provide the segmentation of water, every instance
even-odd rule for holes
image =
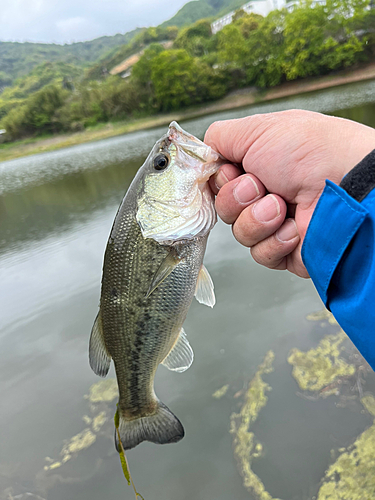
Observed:
[[[87,357],[88,338],[98,305],[103,251],[117,207],[133,176],[154,143],[164,132],[164,127],[0,164],[0,278],[1,282],[0,353],[0,499],[45,498],[51,500],[133,498],[132,490],[125,483],[113,444],[113,417],[116,399],[94,403],[85,397],[91,386],[100,381],[89,368]],[[331,449],[337,450],[350,444],[372,421],[355,396],[343,409],[337,396],[315,401],[295,396],[299,389],[291,374],[291,367],[286,361],[291,347],[307,350],[316,346],[326,333],[336,332],[338,328],[325,322],[310,322],[305,317],[323,307],[311,283],[283,272],[270,271],[255,264],[231,236],[230,228],[219,222],[211,235],[205,261],[215,283],[217,306],[212,310],[193,302],[185,326],[195,352],[195,363],[185,374],[177,374],[160,367],[156,380],[156,393],[183,421],[187,435],[180,443],[163,447],[145,443],[128,453],[132,473],[138,489],[147,500],[255,499],[254,493],[245,488],[234,457],[229,425],[231,413],[239,411],[243,402],[243,389],[253,377],[266,352],[271,349],[276,353],[274,372],[263,377],[272,387],[267,404],[251,429],[266,451],[251,466],[272,496],[285,500],[314,498],[325,469],[332,462]],[[318,92],[209,116],[183,123],[184,128],[201,137],[212,121],[296,107],[335,114],[375,126],[375,81]],[[228,393],[220,399],[213,398],[212,394],[228,383]],[[370,373],[367,379],[367,391],[375,384]],[[94,427],[90,420],[100,415]],[[69,447],[69,459],[62,463]]]

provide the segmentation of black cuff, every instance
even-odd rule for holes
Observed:
[[[373,150],[344,177],[340,185],[351,197],[360,202],[375,188],[375,150]]]

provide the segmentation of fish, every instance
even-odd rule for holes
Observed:
[[[157,397],[154,390],[155,373],[160,364],[175,372],[183,372],[191,366],[194,355],[182,325],[195,295],[199,302],[211,307],[215,304],[214,284],[203,262],[208,236],[217,221],[213,195],[207,180],[226,162],[220,154],[181,128],[174,120],[169,126],[168,132],[157,141],[143,165],[139,169],[121,203],[114,221],[105,252],[104,258],[99,311],[92,328],[89,345],[89,362],[92,369],[98,376],[106,377],[113,359],[119,389],[118,416],[118,430],[123,450],[132,449],[143,441],[161,444],[178,442],[184,435],[184,429],[179,419]],[[115,431],[116,449],[121,449]]]

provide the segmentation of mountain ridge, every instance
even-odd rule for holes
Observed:
[[[6,42],[0,41],[0,85],[9,84],[19,77],[26,75],[37,66],[46,62],[62,62],[84,67],[98,60],[112,50],[122,45],[126,45],[143,28],[138,28],[124,34],[118,34],[111,36],[103,36],[88,41],[62,45],[53,43],[49,44],[29,42]]]
[[[25,76],[37,66],[46,62],[62,62],[86,68],[92,65],[99,64],[101,60],[105,62],[119,62],[121,52],[126,52],[125,47],[138,34],[146,28],[137,28],[126,33],[99,37],[88,41],[69,44],[51,44],[28,42],[10,42],[0,41],[0,88],[11,85],[18,77]],[[174,16],[162,23],[155,29],[175,26],[179,28],[193,23],[200,19],[207,18],[215,19],[239,7],[244,4],[244,0],[193,0],[185,4]]]

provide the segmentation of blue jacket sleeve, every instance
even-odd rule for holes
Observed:
[[[375,193],[375,151],[367,157],[345,178],[340,187],[327,180],[325,188],[318,202],[309,225],[302,248],[303,261],[323,302],[331,311],[340,325],[372,367],[375,370]]]

